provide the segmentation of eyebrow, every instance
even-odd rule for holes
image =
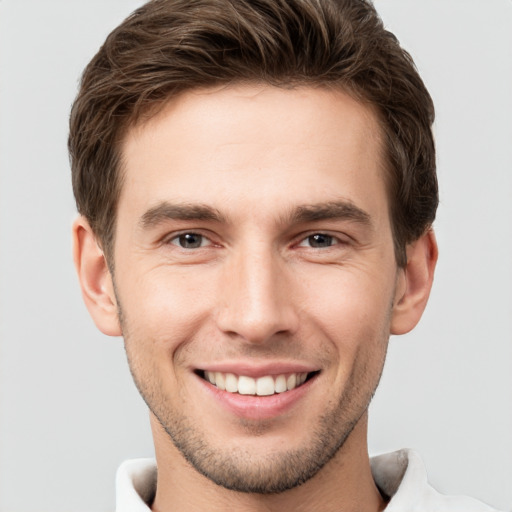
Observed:
[[[310,205],[301,205],[295,208],[281,220],[285,223],[296,224],[328,220],[349,220],[363,225],[372,226],[371,218],[369,214],[349,201],[342,200]],[[154,227],[168,220],[180,220],[184,221],[195,220],[224,223],[227,219],[216,208],[202,204],[175,204],[164,201],[144,212],[140,220],[141,225],[145,230]]]
[[[140,222],[143,228],[148,229],[168,220],[182,220],[184,221],[193,220],[224,222],[224,216],[218,210],[207,205],[199,204],[174,204],[164,201],[146,211],[142,216]]]
[[[327,220],[349,220],[363,225],[372,226],[371,218],[369,214],[349,201],[334,201],[325,203],[299,206],[292,213],[290,217],[291,223],[303,223]]]

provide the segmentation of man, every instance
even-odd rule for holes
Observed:
[[[150,411],[157,461],[128,461],[118,473],[118,511],[241,510],[389,510],[491,510],[471,499],[442,497],[426,484],[417,455],[403,451],[369,461],[367,446],[367,411],[383,367],[389,335],[409,332],[419,322],[430,292],[438,252],[432,228],[438,200],[432,125],[434,114],[432,102],[409,57],[381,23],[371,3],[361,0],[265,0],[254,2],[239,0],[157,0],[144,5],[112,33],[86,70],[71,116],[70,148],[74,190],[80,215],[74,226],[75,260],[85,302],[99,330],[110,335],[123,335],[133,378]]]

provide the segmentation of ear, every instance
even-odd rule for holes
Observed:
[[[118,336],[122,335],[118,316],[118,312],[112,278],[105,257],[87,220],[80,215],[73,224],[73,253],[75,266],[78,276],[84,301],[89,312],[99,330],[110,336]]]
[[[435,268],[438,256],[438,248],[433,230],[429,230],[426,234],[407,246],[406,250],[407,256],[407,263],[405,269],[399,269],[396,295],[392,313],[391,326],[391,334],[405,334],[414,328],[419,321],[426,306],[432,285]]]

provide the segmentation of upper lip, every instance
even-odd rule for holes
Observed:
[[[203,365],[198,365],[194,370],[227,373],[231,373],[239,376],[241,375],[256,378],[267,376],[276,376],[284,374],[311,372],[319,371],[319,368],[310,364],[289,362],[269,362],[262,364],[257,364],[249,362],[220,362],[216,363],[206,363]]]

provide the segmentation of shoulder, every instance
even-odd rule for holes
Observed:
[[[475,499],[464,496],[449,496],[439,493],[429,485],[425,468],[421,459],[417,453],[411,450],[400,450],[395,452],[378,456],[371,459],[372,472],[375,481],[380,490],[391,499],[390,500],[385,512],[498,512],[497,510]]]

